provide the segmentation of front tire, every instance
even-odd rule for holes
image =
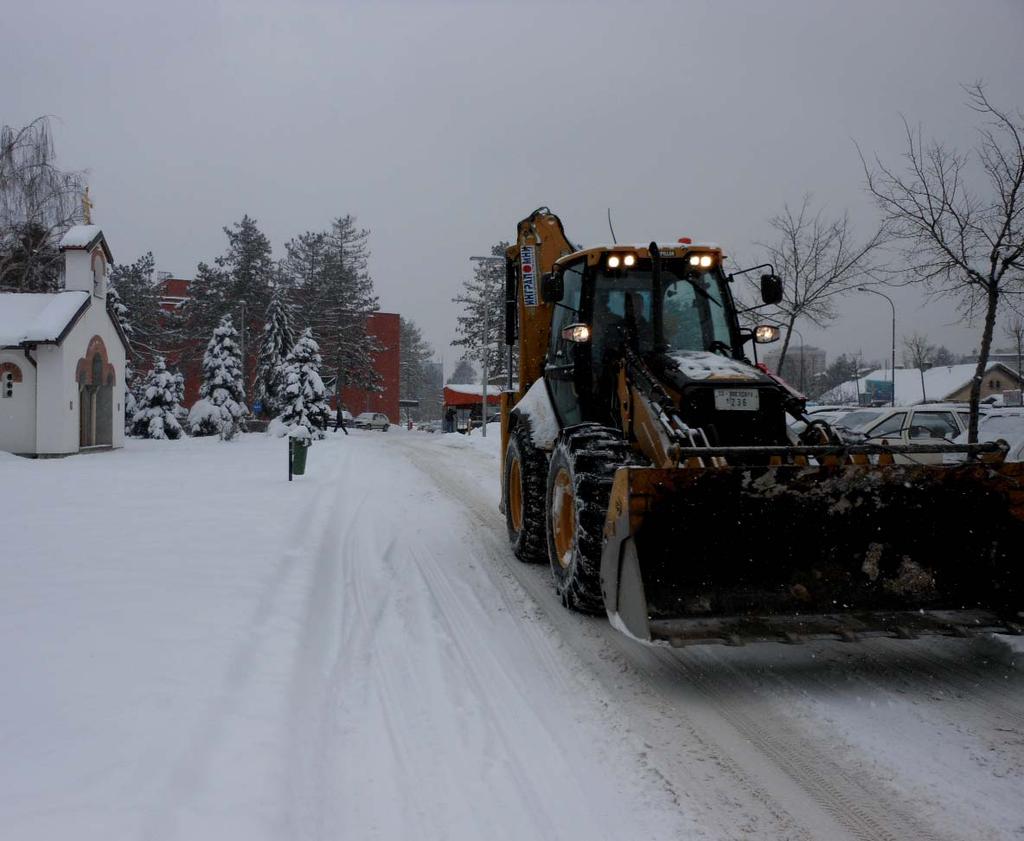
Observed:
[[[548,467],[546,453],[534,446],[530,432],[528,419],[521,417],[515,427],[511,430],[505,460],[503,482],[504,507],[509,539],[514,553],[519,560],[528,563],[543,563],[547,558],[547,551],[545,529],[545,486]]]
[[[605,611],[600,580],[600,569],[604,527],[615,470],[631,461],[629,445],[616,430],[594,424],[584,424],[564,430],[555,445],[548,472],[545,513],[548,555],[558,593],[565,607],[584,613],[601,614]]]

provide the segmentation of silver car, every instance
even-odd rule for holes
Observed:
[[[351,424],[359,429],[379,430],[383,432],[387,432],[391,423],[384,413],[368,412],[364,412],[355,417]]]

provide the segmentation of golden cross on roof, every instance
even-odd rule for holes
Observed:
[[[91,224],[91,210],[94,205],[89,195],[89,187],[86,186],[82,199],[83,219],[83,223],[87,225]]]

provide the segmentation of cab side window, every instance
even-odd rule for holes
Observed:
[[[581,299],[582,283],[585,264],[582,260],[564,269],[563,274],[564,293],[561,300],[554,308],[548,360],[555,364],[563,364],[571,361],[568,351],[568,343],[561,338],[561,332],[564,327],[579,320],[579,310]]]

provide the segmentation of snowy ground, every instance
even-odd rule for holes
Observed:
[[[496,439],[393,431],[357,432],[313,445],[308,475],[288,484],[283,442],[249,434],[236,441],[131,442],[125,451],[52,461],[26,461],[0,454],[0,502],[5,515],[0,561],[0,836],[6,839],[680,839],[1019,839],[1024,837],[1024,672],[1005,641],[887,641],[678,651],[638,646],[596,620],[565,613],[554,597],[546,569],[517,564],[507,548],[497,502]]]

